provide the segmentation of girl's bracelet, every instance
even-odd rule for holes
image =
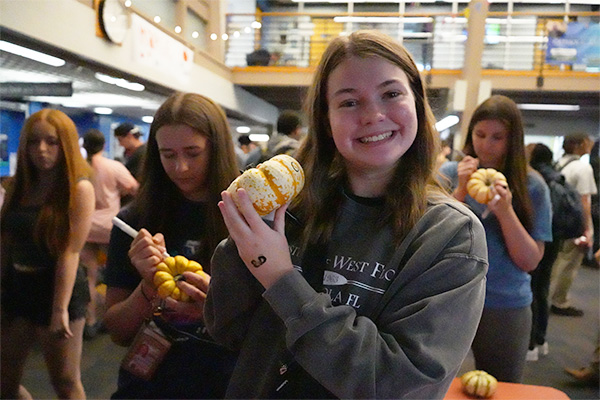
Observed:
[[[140,289],[145,300],[149,303],[152,308],[152,312],[154,316],[160,316],[162,313],[165,307],[165,301],[162,299],[159,300],[161,301],[157,301],[157,294],[155,294],[151,297],[147,296],[144,290],[144,281],[142,281],[141,284]]]
[[[152,304],[154,299],[155,299],[156,295],[155,295],[151,297],[147,296],[144,290],[144,281],[141,281],[140,289],[143,296],[148,303]]]

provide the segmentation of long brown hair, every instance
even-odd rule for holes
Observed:
[[[533,210],[527,186],[527,175],[529,168],[525,152],[524,133],[521,114],[515,102],[506,96],[494,95],[478,106],[470,121],[463,151],[467,155],[477,158],[473,144],[473,129],[478,122],[485,120],[497,120],[503,123],[508,131],[508,147],[504,159],[504,166],[501,172],[505,175],[513,197],[513,205],[518,218],[527,230],[531,230],[533,223]]]
[[[415,99],[418,124],[418,131],[414,142],[397,164],[394,175],[385,192],[386,221],[393,221],[398,244],[423,214],[433,193],[441,195],[444,191],[437,181],[435,172],[436,158],[439,151],[439,133],[434,129],[435,120],[428,104],[423,82],[412,57],[403,46],[390,37],[376,31],[357,31],[346,37],[338,37],[331,41],[323,55],[308,94],[305,107],[309,120],[309,134],[299,150],[298,159],[306,172],[307,184],[291,208],[305,223],[304,238],[313,241],[325,241],[330,237],[336,216],[331,210],[336,208],[344,199],[339,187],[346,184],[347,176],[344,165],[332,139],[328,114],[327,86],[330,75],[342,62],[352,57],[381,59],[399,67],[406,73]]]
[[[201,251],[205,259],[209,259],[217,244],[223,239],[227,237],[228,233],[217,204],[221,198],[220,194],[239,174],[230,130],[226,115],[221,107],[209,98],[195,93],[175,93],[168,98],[157,111],[151,126],[140,181],[140,189],[132,204],[133,209],[141,218],[140,224],[152,232],[164,232],[170,221],[171,211],[184,200],[177,187],[167,175],[162,165],[156,137],[158,130],[163,126],[180,124],[189,126],[199,134],[208,138],[210,145],[210,159],[208,177],[209,194],[207,201],[208,206],[206,228],[206,237],[201,241],[206,244]]]
[[[27,150],[34,125],[42,121],[52,126],[55,130],[58,137],[62,154],[59,158],[56,167],[56,177],[53,190],[49,191],[49,195],[42,207],[34,231],[34,240],[40,244],[44,244],[52,255],[57,258],[66,248],[70,234],[69,210],[74,204],[74,188],[79,180],[91,178],[91,169],[81,154],[79,146],[77,128],[71,119],[61,111],[53,109],[42,109],[29,117],[25,122],[20,134],[20,141],[17,153],[17,165],[15,174],[7,191],[5,203],[1,213],[2,218],[9,211],[19,206],[25,197],[31,194],[34,187],[40,184],[39,172],[30,159]]]

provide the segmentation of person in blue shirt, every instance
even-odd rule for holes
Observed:
[[[454,197],[470,206],[484,225],[488,249],[489,270],[487,274],[486,295],[483,314],[472,346],[476,367],[494,375],[499,381],[518,382],[522,380],[531,327],[531,308],[532,296],[529,273],[535,269],[544,254],[544,242],[552,241],[551,224],[551,207],[549,190],[542,177],[528,166],[525,154],[524,133],[521,114],[514,102],[505,96],[494,95],[480,105],[475,111],[470,121],[463,151],[466,156],[459,162],[447,162],[440,167],[440,173],[450,179]],[[491,189],[497,198],[487,205],[477,203],[467,192],[467,183],[470,177],[479,168],[493,168],[503,173],[507,178],[508,188],[497,182]]]

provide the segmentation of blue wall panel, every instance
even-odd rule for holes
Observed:
[[[18,148],[20,132],[21,129],[25,120],[25,113],[23,112],[8,110],[0,110],[0,132],[1,136],[0,145],[0,153],[1,157],[0,166],[0,176],[9,176],[9,159],[11,155],[16,160],[16,153]]]

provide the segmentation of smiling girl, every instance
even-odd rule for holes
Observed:
[[[362,31],[332,40],[323,56],[308,98],[309,134],[297,157],[306,172],[306,186],[290,208],[292,218],[286,219],[286,205],[276,212],[272,228],[258,216],[243,189],[237,191],[242,204],[239,211],[226,191],[219,206],[232,238],[221,243],[213,256],[213,274],[205,308],[207,327],[217,340],[241,352],[228,389],[227,398],[442,398],[468,352],[481,313],[487,264],[483,228],[474,215],[444,192],[434,178],[438,139],[419,73],[408,51],[388,36],[375,32]]]
[[[504,96],[495,95],[484,102],[476,109],[470,121],[465,144],[463,151],[467,156],[459,162],[448,162],[441,167],[440,172],[451,179],[455,198],[468,204],[481,219],[485,229],[488,248],[489,270],[487,275],[485,308],[473,345],[473,351],[477,369],[483,369],[501,381],[518,382],[522,380],[531,327],[531,308],[532,296],[529,273],[536,268],[544,253],[544,242],[552,240],[549,190],[541,176],[528,167],[525,155],[524,134],[520,111],[512,100]],[[499,197],[486,206],[478,203],[467,194],[466,186],[470,175],[479,168],[493,168],[503,173],[507,178],[508,188],[498,183],[492,189]],[[491,212],[486,218],[482,217],[487,206]]]

